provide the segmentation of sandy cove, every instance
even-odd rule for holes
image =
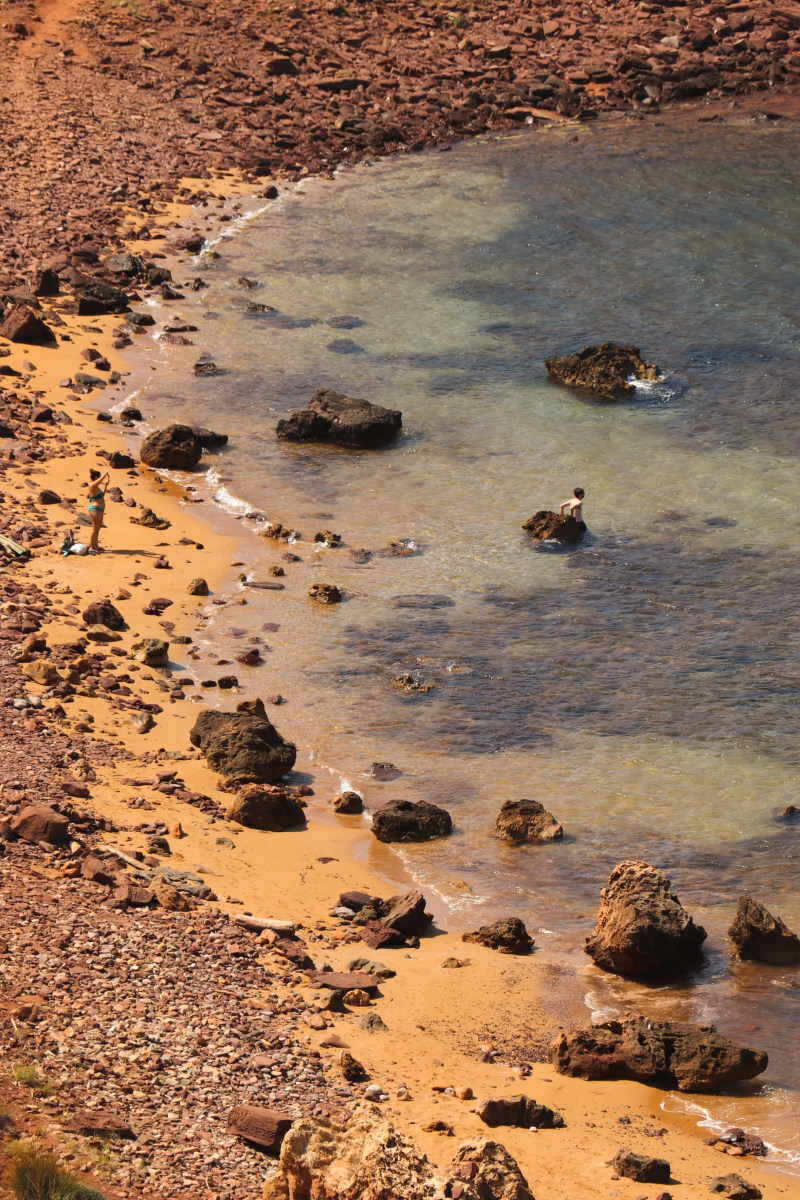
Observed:
[[[174,624],[167,637],[196,636],[217,604],[242,606],[241,624],[247,624],[246,598],[234,579],[247,557],[246,540],[210,530],[192,494],[146,470],[112,470],[112,484],[171,523],[166,531],[131,524],[134,508],[109,502],[99,557],[61,556],[60,537],[84,508],[87,469],[120,447],[118,427],[99,420],[91,396],[69,398],[60,382],[86,365],[81,351],[95,348],[108,356],[111,371],[127,372],[125,355],[111,349],[119,316],[79,318],[63,312],[59,348],[10,345],[2,363],[23,374],[9,379],[17,395],[67,412],[72,424],[41,425],[38,435],[46,460],[3,462],[5,508],[29,512],[46,530],[27,565],[8,568],[7,578],[37,586],[60,607],[41,623],[49,647],[72,641],[85,631],[80,616],[86,604],[124,588],[131,598],[115,600],[127,622],[121,641],[97,648],[130,675],[131,695],[161,708],[150,731],[141,735],[103,687],[82,689],[60,705],[7,660],[14,642],[4,642],[5,669],[16,694],[41,694],[44,706],[19,719],[33,740],[59,736],[82,751],[90,798],[80,805],[116,827],[88,831],[85,844],[145,852],[149,834],[164,827],[172,851],[168,866],[198,873],[217,897],[191,914],[138,911],[124,918],[125,929],[171,930],[184,939],[193,928],[229,929],[239,956],[259,969],[241,982],[241,994],[257,1010],[269,1000],[310,1063],[321,1062],[327,1093],[312,1092],[318,1112],[353,1103],[339,1092],[338,1048],[322,1045],[334,1032],[391,1097],[382,1107],[442,1169],[461,1140],[489,1132],[474,1113],[475,1103],[442,1091],[470,1088],[477,1099],[524,1093],[564,1114],[566,1130],[501,1129],[496,1136],[517,1159],[538,1200],[656,1194],[658,1189],[615,1177],[609,1162],[621,1147],[668,1158],[673,1167],[672,1196],[704,1196],[711,1178],[738,1169],[768,1197],[800,1197],[800,1182],[774,1173],[761,1160],[721,1157],[690,1119],[661,1113],[662,1091],[628,1083],[587,1083],[558,1076],[544,1059],[547,1045],[559,1026],[586,1015],[553,1011],[559,969],[539,959],[502,956],[436,928],[416,949],[369,951],[327,913],[342,890],[355,888],[383,896],[406,889],[369,870],[358,850],[370,836],[359,818],[331,818],[332,783],[315,777],[306,830],[272,834],[234,827],[157,788],[158,771],[176,770],[185,790],[208,796],[223,808],[230,801],[188,739],[202,689],[186,684],[179,699],[168,690],[189,673],[188,647],[172,643],[169,673],[140,668],[127,655],[140,638],[165,636],[164,619]],[[56,992],[42,995],[33,1021],[2,1030],[6,1059],[37,1062],[56,1082],[55,1096],[33,1102],[24,1083],[4,1084],[1,1095],[21,1132],[36,1134],[101,1184],[108,1197],[170,1195],[257,1195],[268,1161],[225,1134],[226,1109],[206,1099],[203,1111],[221,1161],[212,1164],[171,1171],[159,1143],[159,1125],[169,1128],[175,1098],[157,1097],[146,1114],[111,1072],[101,1072],[88,1090],[58,1079],[66,1064],[47,1037],[49,1006],[64,1020]],[[362,1009],[321,1016],[326,1029],[313,1029],[302,1014],[317,1013],[320,990],[254,935],[227,922],[243,912],[295,922],[315,964],[342,970],[357,956],[378,957],[395,971],[372,1005],[388,1028],[375,1032],[361,1028]],[[45,910],[49,891],[71,889],[75,910],[104,928],[110,889],[82,878],[43,850],[18,843],[2,862],[7,879],[29,881]],[[132,1126],[152,1139],[150,1175],[130,1166],[141,1148],[115,1149],[101,1161],[90,1139],[77,1142],[53,1116],[87,1105],[123,1109]],[[280,691],[280,638],[291,637],[292,606],[308,603],[304,588],[275,597],[281,628],[267,666],[221,665],[202,672],[208,679],[236,671],[241,686],[229,701]],[[59,799],[59,778],[17,759],[4,765],[4,799]],[[223,1102],[263,1101],[268,1085],[244,1063]],[[17,974],[26,995],[38,976],[23,943],[0,959],[7,983]],[[287,1073],[296,1111],[308,1111],[309,1083],[294,1067]],[[103,409],[123,399],[132,383],[125,378],[102,393]],[[88,1019],[94,999],[77,989],[73,1027]],[[280,731],[290,734],[290,704],[269,711]],[[187,585],[200,575],[211,587],[208,599],[187,596]],[[175,601],[162,617],[142,612],[154,596]],[[40,505],[35,498],[45,486],[68,503]],[[163,217],[191,227],[190,212],[170,209]],[[434,1121],[445,1121],[455,1136],[424,1130]],[[465,963],[459,970],[442,968],[448,957]],[[386,876],[400,875],[386,851]],[[133,796],[144,798],[147,809],[129,807]],[[412,1099],[394,1099],[404,1083]],[[225,1026],[225,1002],[216,1017]],[[162,555],[170,568],[153,567]]]

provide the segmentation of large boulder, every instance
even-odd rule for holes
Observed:
[[[778,965],[794,965],[800,962],[800,938],[789,929],[780,918],[775,917],[761,904],[746,894],[741,896],[733,923],[729,930],[728,935],[740,958]]]
[[[77,299],[79,315],[98,315],[106,313],[124,313],[130,308],[127,291],[97,278],[86,274],[75,268],[68,268],[60,273],[61,282],[67,284]]]
[[[572,516],[562,516],[555,512],[548,510],[541,510],[536,513],[523,524],[522,528],[537,541],[554,540],[566,545],[572,545],[578,542],[586,531],[585,523],[577,520]]]
[[[462,934],[462,942],[479,944],[503,953],[521,955],[529,953],[534,943],[521,919],[514,917],[509,917],[498,920],[475,931]]]
[[[523,799],[518,801],[505,801],[496,820],[496,827],[501,838],[512,843],[532,842],[556,840],[563,838],[563,828],[560,822],[536,800]]]
[[[186,425],[174,424],[163,429],[154,431],[143,442],[140,449],[140,460],[151,468],[191,470],[201,458],[203,448],[200,440],[192,428]]]
[[[534,1200],[528,1184],[516,1161],[502,1144],[479,1136],[462,1143],[454,1156],[450,1169],[452,1177],[460,1183],[460,1200]],[[457,1191],[451,1187],[449,1194],[455,1196]]]
[[[670,889],[670,881],[664,873],[643,861],[625,861],[615,869],[602,893],[596,928],[586,940],[585,950],[603,970],[630,977],[641,977],[667,970],[682,971],[697,961],[707,932],[692,920]]]
[[[327,1117],[308,1117],[295,1121],[283,1139],[278,1172],[267,1179],[262,1194],[264,1200],[397,1200],[411,1196],[416,1200],[431,1200],[442,1195],[442,1180],[435,1175],[428,1159],[394,1126],[377,1106],[362,1102],[344,1124]]]
[[[281,788],[266,788],[258,784],[249,784],[237,793],[227,811],[226,819],[249,828],[270,831],[278,831],[306,824],[306,820],[303,808]]]
[[[82,618],[85,624],[92,626],[100,625],[115,631],[119,631],[125,628],[126,624],[124,616],[113,604],[108,598],[91,602],[82,613]]]
[[[629,379],[656,380],[660,378],[659,368],[641,358],[638,348],[632,346],[622,347],[610,341],[599,345],[586,347],[582,351],[561,357],[551,357],[544,360],[549,374],[559,382],[572,386],[584,388],[605,399],[616,399],[632,395],[635,390]]]
[[[293,768],[296,757],[296,746],[282,738],[267,717],[263,702],[259,699],[240,703],[234,713],[211,710],[200,713],[189,735],[191,743],[202,751],[209,765],[231,782],[274,783]]]
[[[379,840],[386,843],[427,841],[450,834],[452,830],[452,820],[449,813],[443,808],[423,801],[417,802],[402,800],[391,800],[372,814],[372,831]]]
[[[668,1160],[644,1155],[630,1150],[620,1150],[614,1159],[612,1165],[620,1176],[644,1183],[670,1183],[671,1169]]]
[[[43,842],[52,845],[60,845],[67,841],[69,829],[69,822],[67,818],[45,804],[33,804],[25,807],[10,822],[11,830],[21,839],[35,843]]]
[[[48,325],[30,308],[22,303],[13,306],[0,322],[0,337],[5,338],[14,343],[27,344],[47,344],[55,342],[55,335]]]
[[[614,1020],[560,1034],[549,1046],[549,1060],[559,1073],[588,1080],[627,1079],[663,1087],[675,1087],[682,1092],[712,1092],[731,1083],[761,1074],[768,1065],[767,1053],[742,1047],[719,1034],[714,1026],[701,1026],[686,1022],[657,1021],[638,1016],[619,1021]]]
[[[519,1095],[508,1098],[490,1098],[481,1103],[476,1110],[478,1117],[486,1124],[493,1127],[506,1126],[529,1128],[545,1128],[550,1129],[563,1128],[565,1124],[563,1117],[552,1109],[524,1095]]]
[[[384,408],[361,399],[354,399],[334,390],[320,388],[315,391],[307,407],[278,422],[276,432],[278,439],[295,442],[308,441],[324,442],[359,448],[372,448],[385,444],[397,436],[402,426],[401,411]]]
[[[408,937],[418,936],[426,932],[433,919],[431,914],[426,911],[426,902],[424,896],[417,890],[392,897],[386,901],[382,901],[378,915],[386,926]]]

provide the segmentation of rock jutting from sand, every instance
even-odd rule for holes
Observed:
[[[517,955],[528,955],[534,944],[534,940],[530,937],[524,924],[519,918],[509,917],[500,919],[475,931],[462,934],[462,942],[480,944],[503,953]]]
[[[297,801],[280,788],[267,788],[257,784],[249,784],[240,790],[233,799],[226,813],[227,820],[252,829],[276,832],[305,825],[306,819],[304,811]]]
[[[563,1117],[552,1109],[524,1095],[519,1095],[507,1098],[492,1098],[482,1102],[475,1111],[482,1122],[492,1127],[511,1126],[523,1128],[552,1129],[563,1128],[565,1124]]]
[[[633,395],[635,389],[629,378],[654,381],[660,378],[659,368],[641,358],[638,348],[633,346],[623,347],[610,341],[599,345],[586,347],[582,351],[561,357],[552,357],[545,359],[545,365],[550,375],[559,382],[571,386],[585,389],[604,399],[616,399]]]
[[[638,1016],[624,1020],[603,1022],[584,1029],[562,1032],[549,1046],[549,1061],[559,1073],[588,1080],[626,1079],[661,1087],[674,1087],[683,1092],[713,1092],[731,1083],[753,1078],[767,1069],[768,1057],[766,1053],[741,1046],[719,1034],[714,1026],[702,1026],[687,1022],[651,1020]]]
[[[563,828],[560,822],[536,800],[523,799],[518,801],[505,801],[496,820],[496,828],[500,837],[507,841],[515,844],[531,842],[559,840],[563,838]]]
[[[586,940],[584,949],[603,970],[630,977],[642,977],[662,971],[682,971],[696,964],[707,935],[705,930],[694,922],[670,889],[670,881],[664,873],[643,861],[625,861],[615,869],[602,893],[596,928]]]
[[[48,325],[30,308],[22,303],[14,306],[3,316],[0,308],[0,336],[14,343],[29,344],[53,344],[56,340],[55,335]]]
[[[155,468],[188,470],[196,466],[202,456],[203,447],[199,438],[189,425],[174,424],[149,434],[140,447],[140,460],[148,466]]]
[[[296,756],[296,747],[282,737],[268,719],[262,701],[257,699],[250,701],[242,701],[234,712],[208,711],[200,713],[189,735],[190,743],[201,750],[210,766],[221,774],[227,782],[246,783],[274,783],[294,767]]]
[[[735,918],[728,932],[728,936],[740,958],[778,965],[794,965],[800,962],[800,938],[789,929],[780,918],[776,917],[757,901],[745,894],[740,897]]]
[[[585,523],[577,521],[573,516],[562,516],[550,510],[539,510],[523,524],[522,528],[538,541],[553,540],[558,541],[565,545],[573,545],[580,541],[586,531]]]
[[[760,1189],[749,1183],[741,1176],[734,1173],[711,1179],[710,1188],[711,1193],[722,1196],[729,1200],[761,1200],[762,1194]]]
[[[620,1176],[644,1183],[669,1183],[671,1176],[670,1163],[665,1159],[647,1156],[630,1150],[620,1150],[611,1164]]]
[[[452,830],[452,819],[446,810],[436,805],[423,801],[391,800],[372,813],[372,830],[377,839],[385,843],[408,842],[422,842],[449,835]]]
[[[323,442],[358,448],[374,448],[385,444],[397,436],[402,426],[401,411],[388,409],[361,399],[354,399],[334,390],[318,388],[306,408],[293,413],[289,418],[280,420],[276,428],[278,440],[295,442],[306,441]]]

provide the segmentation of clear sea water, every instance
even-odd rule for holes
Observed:
[[[445,804],[457,827],[451,839],[402,851],[405,865],[458,929],[511,913],[523,916],[541,952],[571,965],[591,1011],[638,1011],[716,1022],[723,1032],[771,1052],[767,1082],[700,1102],[712,1121],[746,1123],[781,1148],[772,1158],[792,1171],[800,1164],[798,970],[739,964],[730,958],[724,934],[745,889],[800,930],[799,825],[778,819],[798,799],[800,660],[800,517],[795,492],[800,464],[800,222],[800,135],[796,124],[731,114],[709,125],[689,116],[565,126],[352,169],[330,181],[310,180],[247,221],[237,222],[186,274],[200,273],[209,287],[167,310],[199,326],[191,348],[152,343],[158,374],[137,400],[152,423],[185,418],[228,432],[231,443],[196,484],[210,509],[259,512],[301,531],[300,564],[283,563],[284,547],[249,535],[244,552],[252,578],[266,579],[270,563],[285,566],[285,593],[247,591],[248,608],[220,610],[204,631],[201,675],[259,635],[270,645],[265,668],[237,671],[248,693],[283,692],[275,723],[302,746],[304,767],[363,791],[368,808],[396,796]],[[643,858],[667,871],[682,902],[709,933],[706,964],[681,984],[649,986],[602,975],[581,952],[608,874],[624,858]],[[403,437],[385,451],[361,452],[277,443],[275,421],[305,403],[319,385],[403,410]],[[543,358],[606,340],[637,345],[664,377],[620,404],[602,403],[548,381]],[[510,849],[491,836],[496,814],[505,799],[539,799],[565,824],[561,844]],[[590,532],[582,546],[563,551],[532,543],[520,528],[527,517],[566,498],[580,483]],[[349,549],[375,549],[410,538],[420,553],[356,564]],[[343,605],[324,609],[303,599],[315,581],[337,582],[347,593]],[[392,783],[375,783],[366,772],[375,760],[394,762],[402,773]],[[407,698],[390,681],[407,672],[435,689]],[[205,353],[226,373],[195,380],[189,367]],[[311,540],[321,528],[342,533],[343,549],[319,549]],[[275,314],[247,314],[248,302],[271,305]]]

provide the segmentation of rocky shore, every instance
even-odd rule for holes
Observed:
[[[422,1194],[529,1196],[525,1178],[541,1200],[640,1194],[614,1155],[663,1147],[672,1161],[674,1195],[704,1195],[720,1171],[717,1146],[705,1145],[692,1124],[655,1116],[658,1093],[638,1082],[558,1077],[547,1058],[549,1044],[578,1014],[557,1009],[559,968],[432,928],[396,931],[385,883],[353,858],[356,826],[315,823],[315,812],[334,797],[295,788],[290,806],[307,805],[308,827],[266,831],[223,820],[231,795],[189,740],[201,700],[194,643],[211,607],[246,604],[235,583],[240,547],[194,519],[192,488],[177,488],[127,454],[118,436],[137,425],[85,406],[102,393],[104,411],[125,395],[125,350],[147,319],[135,302],[150,288],[167,300],[175,286],[164,251],[197,250],[203,239],[169,225],[212,193],[273,192],[305,172],[519,125],[708,97],[719,104],[771,89],[756,105],[791,102],[800,70],[800,10],[795,4],[564,6],[548,11],[527,5],[275,6],[266,15],[243,3],[107,4],[7,3],[2,12],[4,154],[0,158],[0,475],[3,498],[0,597],[0,1045],[0,1195],[9,1194],[14,1137],[34,1140],[107,1197],[235,1197],[283,1194],[274,1163],[231,1114],[253,1105],[295,1120],[353,1124],[384,1143],[389,1119],[421,1149],[408,1151],[404,1186]],[[83,527],[87,466],[111,469],[104,557],[61,556],[62,537]],[[203,686],[257,696],[258,638],[236,663],[205,663]],[[498,1152],[481,1147],[487,1103],[527,1114],[506,1124]],[[747,1162],[764,1197],[800,1195],[800,1186]],[[331,914],[356,893],[375,919],[359,925]],[[383,1117],[352,1115],[370,1085]],[[532,1110],[565,1115],[531,1130]],[[303,1170],[287,1151],[284,1176]],[[735,1138],[722,1152],[744,1153]]]

